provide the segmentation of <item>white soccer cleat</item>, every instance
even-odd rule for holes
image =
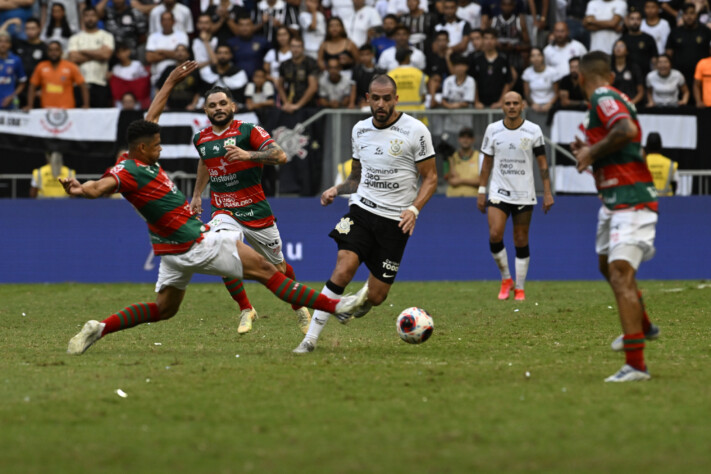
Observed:
[[[244,309],[241,313],[240,321],[237,332],[240,334],[244,334],[250,332],[252,329],[253,321],[257,319],[258,317],[256,310],[253,308],[248,309]]]
[[[106,323],[101,323],[95,320],[90,320],[82,327],[81,331],[70,340],[68,346],[67,353],[75,355],[81,355],[94,343],[100,338]]]
[[[315,341],[313,342],[307,341],[309,340],[304,339],[292,352],[296,354],[304,354],[309,353],[314,351],[315,347]]]
[[[604,382],[621,382],[642,381],[651,380],[651,375],[646,371],[641,371],[625,363],[619,371],[611,376],[606,378]]]
[[[295,310],[295,314],[297,318],[297,322],[303,334],[307,334],[309,327],[311,319],[311,315],[306,307],[302,307],[297,310]]]
[[[354,317],[354,313],[362,308],[366,304],[368,295],[368,283],[366,282],[364,286],[354,295],[347,295],[342,297],[336,306],[336,310],[334,314],[342,324],[346,324]]]

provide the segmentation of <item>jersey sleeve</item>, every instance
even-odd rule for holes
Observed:
[[[602,95],[595,98],[592,105],[592,108],[606,130],[611,129],[614,124],[618,121],[625,118],[630,119],[631,115],[626,105],[620,100],[611,95]]]
[[[250,132],[250,145],[253,150],[260,150],[272,143],[274,143],[274,139],[270,135],[265,129],[258,125],[253,125]]]
[[[353,127],[351,138],[352,153],[351,154],[353,159],[360,160],[360,157],[358,152],[358,148],[356,140],[356,130],[358,126],[357,124],[355,127]]]
[[[125,193],[134,191],[138,189],[137,181],[130,171],[126,169],[124,162],[119,162],[113,167],[105,172],[101,178],[111,176],[116,180],[117,184],[113,192]]]
[[[481,148],[481,152],[486,155],[492,156],[493,158],[494,154],[494,142],[492,138],[491,139],[492,128],[490,124],[486,129]]]
[[[422,126],[417,129],[414,135],[414,143],[412,144],[414,148],[413,152],[413,156],[415,156],[415,162],[419,162],[434,157],[436,153],[435,152],[430,131],[423,123]]]
[[[541,155],[545,155],[545,142],[543,132],[539,125],[536,129],[532,145],[532,150],[535,158],[536,157]]]

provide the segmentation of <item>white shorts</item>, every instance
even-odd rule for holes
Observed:
[[[155,291],[160,292],[163,288],[170,286],[181,290],[185,290],[194,273],[206,274],[239,279],[243,278],[243,267],[237,250],[236,243],[242,240],[243,236],[240,231],[225,230],[216,231],[212,229],[204,234],[204,238],[201,242],[197,243],[186,253],[177,255],[162,255]]]
[[[276,223],[269,227],[260,229],[253,229],[242,225],[230,215],[224,214],[216,214],[209,223],[210,228],[214,230],[226,229],[231,230],[237,230],[242,233],[247,241],[258,253],[266,258],[266,260],[275,265],[281,264],[284,260],[282,249],[282,241]]]
[[[641,262],[651,259],[655,253],[654,242],[658,217],[657,213],[648,209],[612,211],[602,206],[598,214],[598,222],[596,240],[596,254],[608,256],[608,262],[619,260],[628,261],[636,271]]]

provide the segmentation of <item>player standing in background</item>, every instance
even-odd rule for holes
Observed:
[[[524,285],[530,262],[529,231],[533,208],[537,201],[533,173],[533,159],[537,161],[544,189],[543,209],[546,214],[554,204],[547,161],[545,154],[544,139],[540,126],[522,118],[523,104],[521,95],[515,92],[509,92],[504,95],[503,104],[504,119],[493,123],[487,127],[481,148],[484,157],[480,174],[477,207],[483,213],[488,209],[489,241],[491,253],[501,273],[502,283],[498,297],[501,301],[508,299],[514,283],[509,270],[508,259],[503,239],[507,219],[511,214],[513,225],[513,234],[516,253],[515,266],[516,274],[514,294],[515,300],[525,300]],[[488,198],[486,202],[487,184],[491,175]]]
[[[365,263],[370,272],[368,281],[369,297],[365,307],[354,314],[356,318],[365,315],[370,308],[384,302],[395,279],[409,236],[413,233],[419,213],[437,188],[437,175],[434,158],[435,154],[430,132],[422,122],[395,109],[398,99],[396,82],[388,75],[378,75],[372,80],[366,97],[373,117],[356,123],[352,132],[352,170],[346,181],[323,192],[320,203],[324,206],[331,204],[337,195],[351,194],[349,200],[350,210],[328,235],[338,243],[337,265],[321,293],[337,298],[351,281],[361,263]],[[301,354],[313,351],[319,336],[329,318],[328,312],[315,311],[307,335],[293,353]],[[343,324],[351,319],[336,315]],[[423,178],[418,191],[418,176]]]
[[[67,353],[78,355],[83,353],[96,341],[107,334],[141,324],[169,319],[177,313],[192,275],[196,273],[227,276],[237,279],[247,278],[259,281],[285,302],[305,304],[312,308],[339,313],[339,317],[348,318],[367,301],[367,284],[355,295],[337,299],[331,299],[286,277],[254,250],[243,243],[241,230],[222,229],[218,230],[204,225],[191,210],[186,198],[172,182],[158,163],[161,149],[160,128],[156,123],[174,86],[197,69],[197,62],[188,61],[172,72],[147,112],[146,119],[132,122],[127,129],[128,154],[99,180],[80,184],[75,178],[59,179],[68,195],[95,198],[119,191],[147,222],[154,254],[162,256],[156,286],[157,299],[155,303],[135,303],[101,321],[92,320],[87,322],[79,333],[70,340]]]
[[[294,279],[294,269],[284,260],[281,237],[261,183],[263,166],[287,163],[287,155],[263,127],[233,119],[237,107],[228,88],[217,86],[210,89],[205,95],[205,112],[212,125],[196,134],[192,139],[200,157],[191,208],[198,215],[202,213],[201,195],[209,180],[211,193],[212,215],[210,226],[216,229],[241,230],[249,244],[288,277]],[[237,333],[243,334],[251,331],[253,322],[257,317],[257,313],[249,300],[242,281],[225,277],[223,281],[232,298],[239,304],[241,315]],[[309,311],[301,305],[293,305],[301,331],[305,334],[311,321]]]
[[[606,382],[623,382],[651,379],[644,361],[645,339],[657,339],[660,329],[649,321],[635,278],[640,263],[650,259],[655,253],[654,243],[658,206],[654,183],[641,151],[641,132],[635,107],[626,96],[610,85],[613,79],[609,55],[598,51],[585,55],[580,62],[580,83],[591,105],[584,122],[584,127],[587,143],[577,138],[571,146],[578,161],[578,171],[582,172],[592,165],[598,191],[603,203],[598,214],[596,250],[599,256],[599,267],[614,292],[623,331],[621,345],[618,337],[612,344],[613,349],[625,351],[626,363],[617,373],[605,379]]]

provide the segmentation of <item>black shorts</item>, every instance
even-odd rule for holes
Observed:
[[[365,263],[372,275],[385,283],[390,284],[394,282],[409,236],[398,227],[399,222],[376,215],[355,205],[351,205],[349,213],[345,215],[328,235],[337,242],[339,250],[349,250],[357,254],[361,263]]]
[[[534,207],[533,205],[525,205],[513,204],[501,201],[493,202],[490,198],[487,204],[492,207],[499,209],[507,215],[505,216],[515,216],[523,213],[532,212]]]

